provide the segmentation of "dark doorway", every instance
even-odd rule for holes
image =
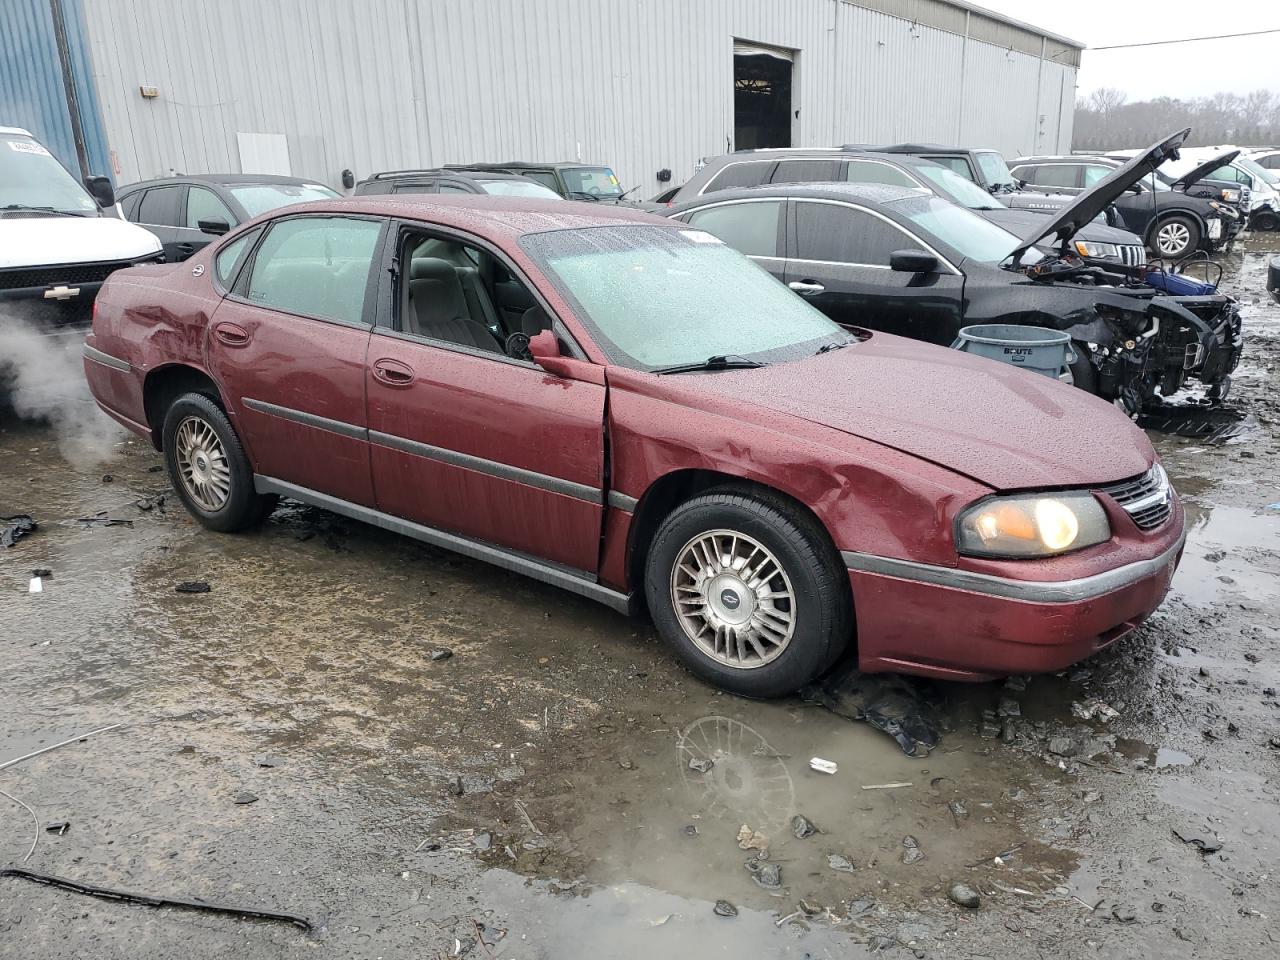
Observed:
[[[737,42],[734,55],[735,149],[750,149],[791,147],[791,136],[793,62],[789,52],[777,51]]]

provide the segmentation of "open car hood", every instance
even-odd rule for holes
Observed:
[[[1237,149],[1222,154],[1196,167],[1173,182],[1171,187],[1185,189],[1190,187],[1218,168],[1230,163],[1240,155],[1241,151]]]
[[[1132,186],[1167,160],[1177,158],[1179,148],[1190,133],[1189,127],[1158,142],[1113,171],[1062,209],[1046,217],[1044,227],[1034,235],[1024,236],[1024,245],[1012,253],[1013,263],[1018,263],[1023,253],[1033,245],[1048,238],[1058,241],[1068,239],[1101,213]]]

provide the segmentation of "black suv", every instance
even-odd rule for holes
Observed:
[[[1144,179],[1115,201],[1112,208],[1121,225],[1140,235],[1157,255],[1176,261],[1200,249],[1212,252],[1232,242],[1247,223],[1238,206],[1242,202],[1247,205],[1248,197],[1238,193],[1231,202],[1214,190],[1208,190],[1199,184],[1203,176],[1222,164],[1217,159],[1196,168],[1177,180],[1163,176],[1157,171]],[[1012,172],[1028,189],[1059,194],[1079,194],[1126,163],[1128,157],[1067,155],[1021,158],[1014,162]],[[1047,206],[1059,206],[1060,201],[1042,201]]]
[[[560,199],[559,195],[535,180],[522,176],[494,171],[452,168],[431,168],[427,169],[390,171],[375,174],[356,184],[354,195],[447,194],[482,194]]]
[[[672,203],[683,203],[727,188],[787,183],[838,182],[892,185],[927,190],[977,213],[1021,238],[1043,227],[1044,212],[1008,208],[1001,197],[992,195],[949,167],[907,154],[891,154],[849,149],[812,148],[784,149],[740,151],[713,159],[673,194]],[[1147,260],[1142,238],[1099,222],[1086,224],[1073,239],[1076,253],[1088,262],[1107,267],[1142,267]],[[1060,205],[1065,206],[1072,198],[1062,196]],[[666,213],[662,207],[654,203],[655,212]]]
[[[908,155],[930,160],[947,167],[993,194],[1014,192],[1018,186],[1003,157],[998,151],[988,148],[971,148],[926,144],[901,143],[879,146],[846,144],[844,149],[862,150],[882,153]]]
[[[534,162],[513,161],[505,163],[484,163],[461,165],[447,165],[446,169],[499,172],[519,175],[537,181],[566,199],[617,203],[625,201],[631,190],[624,190],[611,167],[569,162],[538,163]]]

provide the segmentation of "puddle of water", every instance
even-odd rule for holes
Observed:
[[[1194,763],[1194,759],[1187,753],[1171,748],[1160,747],[1156,750],[1154,765],[1156,769],[1166,769],[1172,767],[1180,767],[1189,766]]]
[[[1172,583],[1172,594],[1193,605],[1209,606],[1227,599],[1261,599],[1274,595],[1280,576],[1280,512],[1225,506],[1212,506],[1192,501],[1185,501],[1188,538],[1182,561]]]

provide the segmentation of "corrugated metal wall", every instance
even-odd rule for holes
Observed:
[[[624,183],[645,197],[658,190],[655,171],[670,167],[677,183],[691,174],[697,159],[733,148],[733,42],[735,38],[796,50],[793,143],[807,145],[918,139],[993,146],[1009,154],[1068,148],[1071,122],[1060,110],[1074,101],[1074,67],[1045,63],[1038,58],[840,0],[406,0],[215,0],[84,0],[101,108],[124,181],[181,172],[238,172],[235,132],[286,134],[294,174],[336,184],[344,167],[361,177],[379,170],[467,161],[578,159],[612,164]],[[159,87],[158,99],[141,98],[141,85]],[[1056,99],[1064,82],[1072,96]]]
[[[17,126],[28,130],[79,178],[80,168],[54,34],[50,0],[3,0],[0,4],[0,126]],[[61,3],[66,30],[90,173],[94,175],[112,175],[106,136],[98,109],[98,99],[85,38],[85,30],[80,0],[56,0]]]

